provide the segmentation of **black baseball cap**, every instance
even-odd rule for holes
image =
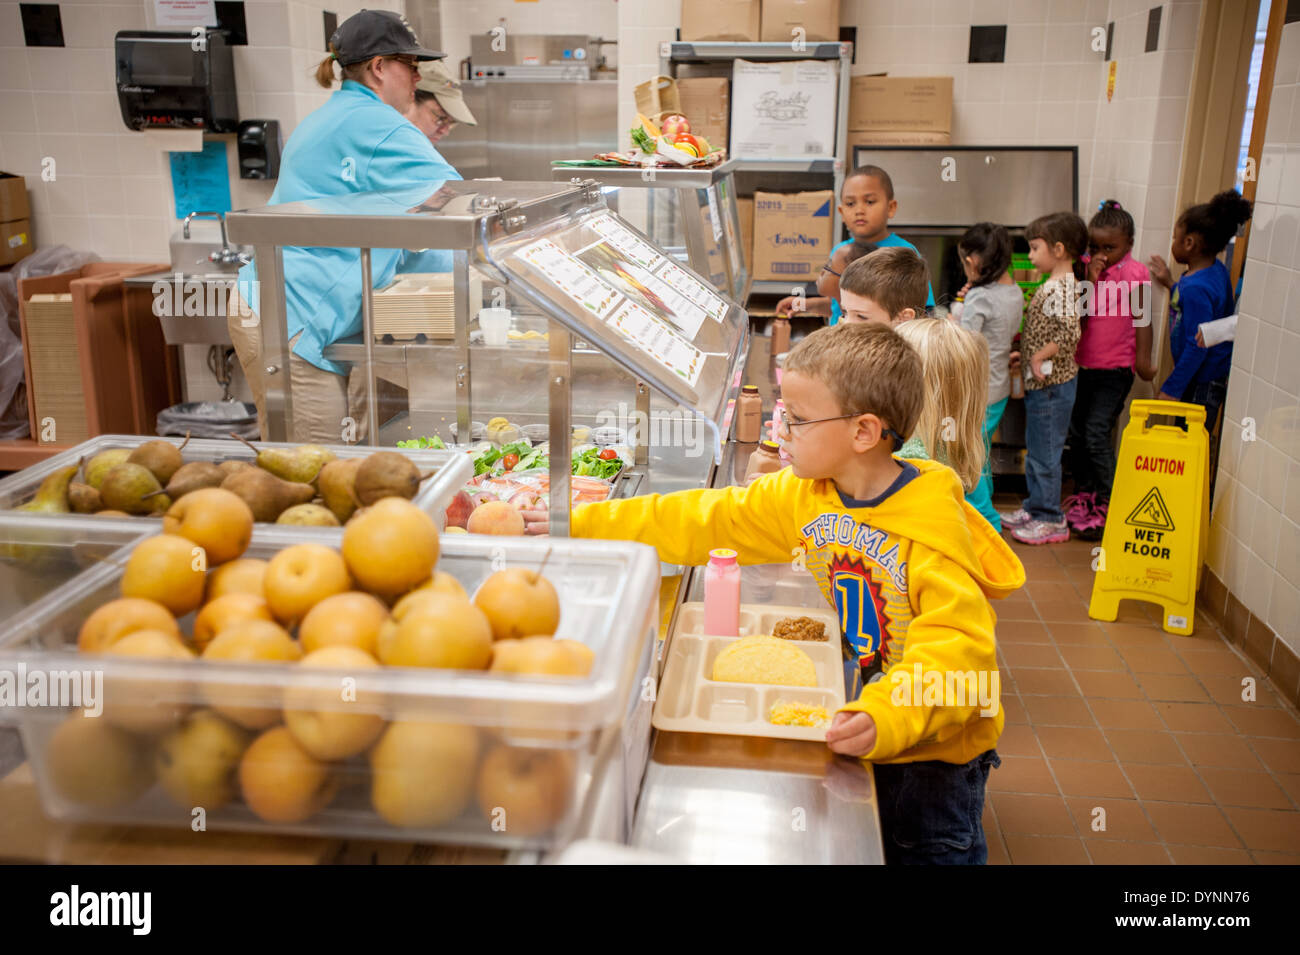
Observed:
[[[337,60],[343,67],[366,61],[376,56],[409,55],[418,60],[435,60],[445,58],[446,54],[424,48],[404,16],[391,11],[363,10],[344,21],[330,37],[329,42]]]

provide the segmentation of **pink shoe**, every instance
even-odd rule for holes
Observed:
[[[1070,538],[1070,532],[1068,524],[1064,521],[1057,523],[1036,520],[1012,530],[1012,536],[1018,541],[1025,544],[1035,545],[1067,542]]]
[[[1102,539],[1107,518],[1108,502],[1097,502],[1084,520],[1072,525],[1072,529],[1080,539],[1090,541],[1097,541]]]
[[[1096,506],[1096,494],[1091,492],[1080,492],[1066,499],[1062,505],[1065,511],[1065,518],[1068,525],[1075,530],[1081,529],[1089,520]]]

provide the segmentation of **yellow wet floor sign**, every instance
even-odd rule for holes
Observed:
[[[1095,575],[1089,613],[1093,619],[1115,621],[1121,599],[1137,599],[1161,605],[1164,631],[1185,635],[1193,632],[1196,587],[1207,541],[1209,489],[1208,440],[1204,427],[1204,409],[1200,406],[1176,402],[1141,400],[1132,403],[1129,422],[1123,434],[1101,548],[1094,561]],[[1186,418],[1186,429],[1170,423],[1155,423],[1152,415]]]

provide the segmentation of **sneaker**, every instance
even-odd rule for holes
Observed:
[[[998,512],[1001,518],[1004,530],[1023,526],[1033,521],[1031,516],[1023,507],[1011,512]]]
[[[1102,539],[1108,512],[1108,502],[1096,502],[1086,518],[1078,524],[1072,525],[1072,529],[1078,537],[1086,541],[1097,541]]]
[[[1016,528],[1012,532],[1012,536],[1021,543],[1033,545],[1067,542],[1070,537],[1070,530],[1068,524],[1064,521],[1057,523],[1033,520],[1026,524]]]
[[[1066,521],[1072,530],[1078,530],[1087,525],[1090,521],[1092,513],[1096,505],[1096,495],[1091,492],[1080,492],[1066,499],[1062,504]]]

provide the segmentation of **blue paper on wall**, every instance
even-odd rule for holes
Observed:
[[[224,140],[205,142],[201,152],[170,152],[170,160],[176,219],[182,219],[191,212],[202,211],[228,212],[232,209],[226,145]]]

